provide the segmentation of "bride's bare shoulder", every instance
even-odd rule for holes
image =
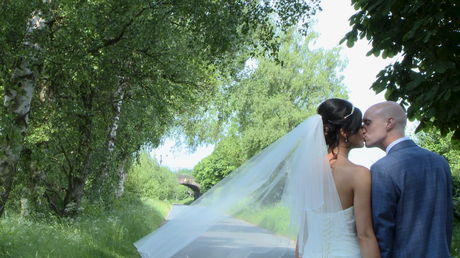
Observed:
[[[370,184],[371,177],[370,170],[367,168],[363,166],[358,165],[354,165],[357,167],[355,167],[354,180],[352,180],[356,182],[360,185],[363,184],[367,185]]]
[[[359,173],[370,173],[369,169],[364,166],[355,164],[350,161],[350,164],[349,169],[353,169],[351,170],[355,171]]]

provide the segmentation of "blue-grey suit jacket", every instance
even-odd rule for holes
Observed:
[[[372,213],[374,229],[379,245],[382,258],[418,257],[416,258],[450,257],[450,251],[453,227],[452,178],[451,172],[447,161],[439,155],[419,147],[411,139],[396,144],[387,155],[372,165],[371,169],[372,181]]]

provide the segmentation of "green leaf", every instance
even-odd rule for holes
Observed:
[[[456,129],[454,132],[454,133],[451,139],[451,142],[454,149],[460,149],[460,129]]]
[[[449,100],[449,99],[451,95],[451,90],[452,89],[448,88],[444,96],[444,100],[447,100],[445,101]]]
[[[390,97],[394,90],[394,89],[387,88],[387,89],[384,96],[385,96],[385,99],[389,100]]]
[[[415,131],[415,133],[417,133],[421,131],[426,128],[426,125],[424,121],[422,120],[417,127]]]
[[[381,15],[384,16],[388,15],[389,11],[390,13],[391,8],[396,1],[397,0],[386,0],[383,6],[380,11],[381,11]]]
[[[347,46],[348,48],[352,48],[354,46],[355,40],[349,40],[351,39],[347,40]]]
[[[413,76],[412,75],[411,73],[411,78],[415,79],[413,80],[407,84],[405,88],[410,91],[414,89],[421,84],[422,80],[422,79],[421,75],[417,73],[412,73],[417,75]]]
[[[429,108],[427,111],[426,116],[427,118],[431,118],[435,116],[437,112],[436,111],[434,108]]]
[[[412,38],[414,35],[416,31],[416,28],[412,28],[409,32],[404,35],[402,40],[405,41],[406,41]]]
[[[436,63],[435,67],[435,71],[438,73],[444,73],[447,69],[448,67],[445,62],[438,60]]]

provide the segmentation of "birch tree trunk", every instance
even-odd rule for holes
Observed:
[[[126,158],[125,158],[118,168],[118,179],[119,177],[118,187],[115,191],[115,196],[116,198],[120,198],[123,195],[124,191],[124,184],[126,180],[128,173],[125,173],[124,168],[128,159]]]
[[[106,145],[107,149],[107,157],[105,161],[102,166],[101,183],[97,192],[99,194],[102,190],[105,184],[109,174],[111,163],[112,156],[115,144],[116,136],[121,112],[121,108],[125,89],[129,85],[128,81],[123,77],[119,77],[119,83],[117,89],[113,94],[112,105],[112,123],[108,127],[108,132]],[[124,167],[121,167],[122,172]],[[120,171],[120,168],[117,170]]]
[[[30,51],[28,56],[24,56],[18,60],[9,83],[5,84],[4,108],[5,113],[2,118],[2,126],[0,133],[1,137],[0,148],[0,184],[0,218],[2,215],[11,190],[16,169],[19,159],[26,131],[32,96],[40,73],[36,58],[38,52],[40,51],[40,47],[36,44],[32,44],[26,40],[24,43],[25,47]],[[37,13],[29,21],[29,27],[26,36],[30,37],[33,32],[37,30],[43,30],[45,27],[45,22]]]

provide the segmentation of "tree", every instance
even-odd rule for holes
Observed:
[[[443,156],[448,162],[452,172],[452,183],[454,215],[458,218],[460,218],[460,153],[460,149],[455,149],[451,142],[451,137],[453,136],[453,132],[449,132],[446,136],[442,136],[440,132],[433,128],[427,132],[421,132],[415,137],[415,141],[422,147]]]
[[[422,132],[415,136],[416,142],[422,147],[443,156],[447,160],[449,164],[453,174],[458,174],[460,171],[460,150],[454,148],[451,143],[451,137],[453,136],[453,132],[448,132],[447,136],[443,137],[440,132],[432,129],[428,132]]]
[[[402,52],[402,60],[388,66],[377,75],[377,80],[373,83],[372,88],[376,93],[386,90],[385,99],[395,101],[400,101],[401,105],[408,106],[407,113],[410,120],[415,120],[421,121],[416,131],[437,127],[445,137],[450,130],[453,131],[452,142],[456,148],[460,148],[460,139],[459,120],[460,106],[458,99],[460,95],[460,50],[459,45],[460,39],[459,20],[460,6],[455,1],[445,0],[408,0],[402,1],[386,0],[380,1],[358,0],[352,0],[355,9],[359,11],[350,18],[351,29],[341,41],[347,41],[347,46],[352,47],[358,38],[365,38],[372,43],[372,47],[368,54],[378,56],[382,54],[383,58],[395,56]]]
[[[4,208],[12,187],[16,168],[22,148],[22,143],[25,136],[30,108],[33,92],[40,74],[41,66],[39,59],[45,47],[37,38],[46,33],[49,28],[48,19],[50,14],[37,7],[43,4],[39,1],[25,1],[21,2],[11,1],[7,1],[0,4],[2,10],[0,39],[2,43],[2,52],[1,64],[2,70],[0,73],[1,77],[0,81],[2,86],[4,103],[1,107],[2,117],[0,120],[0,153],[0,216],[3,214]],[[4,58],[10,56],[10,59]]]
[[[206,115],[212,121],[206,124],[202,129],[209,131],[215,130],[208,125],[213,124],[217,128],[221,128],[223,136],[212,153],[194,168],[194,175],[197,181],[207,189],[219,181],[229,173],[229,168],[235,169],[266,147],[293,129],[308,117],[316,113],[317,106],[326,99],[333,97],[346,98],[347,94],[341,77],[337,72],[344,68],[346,63],[340,59],[339,49],[326,50],[322,49],[310,50],[308,46],[318,35],[313,33],[303,38],[292,29],[289,33],[281,36],[281,46],[279,52],[279,62],[274,61],[271,57],[263,55],[256,60],[257,66],[253,71],[250,67],[244,72],[230,85],[225,85],[222,91],[223,95],[213,105],[217,108],[209,110],[217,116]]]
[[[150,155],[149,150],[142,150],[139,154],[137,159],[132,165],[130,169],[129,175],[126,181],[126,187],[128,191],[139,194],[143,197],[156,199],[159,200],[165,200],[174,199],[177,195],[178,191],[180,190],[177,178],[167,167],[160,167],[158,163]]]
[[[0,161],[0,193],[1,197],[0,216],[11,189],[16,170],[27,171],[17,167],[24,137],[30,135],[27,151],[32,151],[35,162],[40,161],[40,170],[46,174],[46,195],[53,210],[61,216],[75,216],[89,182],[95,186],[98,178],[115,178],[131,154],[150,141],[156,144],[178,115],[186,110],[190,114],[198,112],[215,92],[218,79],[238,71],[238,67],[228,66],[259,46],[276,57],[277,43],[274,32],[305,20],[319,8],[316,1],[286,0],[270,2],[251,1],[209,0],[165,1],[129,0],[87,1],[83,2],[30,0],[26,1],[2,1],[2,8],[0,36],[2,40],[0,73],[2,77],[0,86],[5,91],[2,121],[1,150],[8,155]],[[119,78],[125,78],[128,86],[123,89],[126,101],[116,113],[112,112],[112,102],[120,85]],[[139,115],[140,120],[128,119],[124,124],[124,110],[133,107],[145,106],[149,102],[153,107],[126,113]],[[125,136],[133,141],[111,137],[107,128],[114,129],[116,116],[120,119],[116,134]],[[145,122],[146,118],[161,126],[150,128]],[[34,114],[35,122],[28,125],[28,114]],[[104,164],[110,164],[109,173],[102,172]],[[274,15],[279,17],[274,25],[269,18]],[[36,133],[25,134],[25,126]],[[36,103],[37,110],[29,109],[31,103]],[[107,151],[108,144],[115,144],[113,150]],[[33,95],[41,97],[34,102]],[[128,131],[119,132],[122,127]]]
[[[241,142],[239,138],[233,135],[229,135],[220,141],[210,155],[202,159],[193,169],[192,175],[200,185],[200,191],[202,194],[210,189],[243,163],[244,163],[246,155],[243,153],[239,143]]]
[[[212,154],[206,157],[199,162],[194,168],[193,176],[200,185],[200,192],[204,193],[210,189],[216,184],[224,178],[230,173],[238,167],[233,166],[227,161],[225,156],[222,153],[214,152]]]

